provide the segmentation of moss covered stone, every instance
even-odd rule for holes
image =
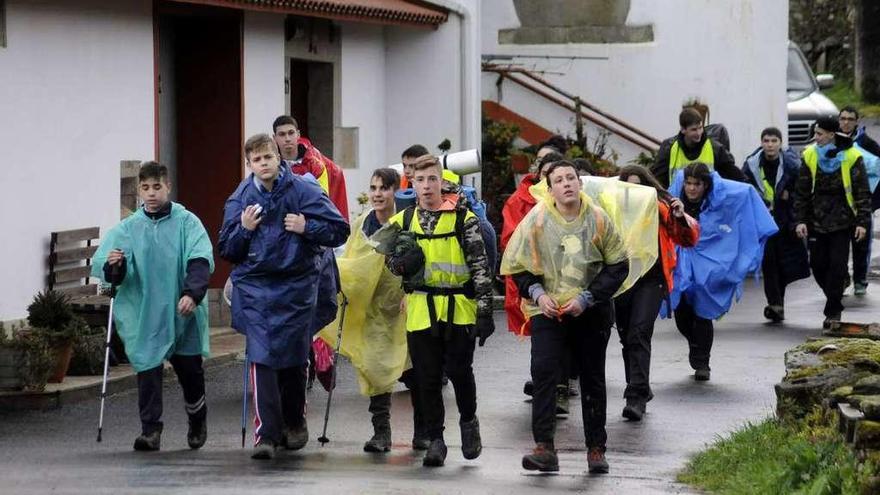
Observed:
[[[868,420],[858,421],[856,426],[854,438],[854,446],[858,449],[865,449],[876,450],[880,449],[880,422]]]
[[[880,375],[871,375],[861,379],[853,386],[853,392],[857,394],[868,395],[876,395],[880,394]]]
[[[861,401],[859,407],[866,419],[871,420],[880,421],[880,395],[876,395],[872,396],[869,396]]]

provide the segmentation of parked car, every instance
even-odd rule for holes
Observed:
[[[814,75],[805,57],[799,47],[794,42],[789,42],[788,51],[787,74],[787,86],[788,142],[791,147],[798,151],[813,141],[813,124],[818,118],[828,115],[837,117],[838,109],[834,103],[821,93],[821,89],[828,89],[834,85],[834,76],[830,74],[824,74]]]

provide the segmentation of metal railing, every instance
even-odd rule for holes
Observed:
[[[633,144],[651,152],[656,152],[661,141],[630,124],[604,111],[576,96],[565,91],[534,73],[523,68],[499,65],[490,63],[483,63],[482,72],[498,73],[499,78],[495,85],[500,87],[504,80],[508,80],[549,101],[573,113],[575,117],[576,134],[579,141],[583,141],[583,121],[588,121]]]

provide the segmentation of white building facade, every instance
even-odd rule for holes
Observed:
[[[23,318],[32,295],[46,287],[49,232],[97,226],[104,232],[120,221],[121,161],[158,159],[171,165],[176,198],[198,214],[216,241],[224,201],[246,172],[240,146],[249,135],[270,131],[273,118],[292,112],[319,148],[344,168],[352,214],[359,212],[356,196],[367,190],[369,176],[375,168],[398,161],[401,150],[419,142],[431,149],[448,137],[456,150],[479,146],[480,88],[479,71],[480,29],[478,0],[422,2],[384,1],[382,9],[363,10],[362,1],[336,1],[332,10],[318,8],[329,2],[261,2],[213,0],[174,1],[132,0],[0,0],[4,13],[0,51],[0,174],[3,241],[0,245],[0,322]],[[211,287],[221,287],[229,268],[219,266]]]
[[[724,123],[730,134],[732,151],[738,162],[759,145],[760,130],[774,125],[787,133],[786,88],[788,0],[631,0],[614,2],[582,0],[581,5],[592,3],[618,4],[626,23],[601,20],[602,25],[567,31],[558,29],[544,30],[545,38],[567,38],[568,42],[530,43],[528,38],[541,30],[527,29],[517,32],[524,24],[517,15],[513,0],[483,0],[482,49],[485,59],[500,65],[510,64],[537,73],[553,84],[659,139],[670,137],[678,132],[678,117],[683,101],[696,97],[709,105],[711,123]],[[483,73],[481,98],[498,103],[553,132],[574,135],[572,113],[508,81],[503,82],[499,93],[497,73]],[[620,155],[618,164],[625,164],[644,149],[613,135],[608,142]],[[590,28],[593,35],[609,42],[577,42]],[[565,2],[544,2],[549,10],[563,10]],[[595,126],[587,126],[588,139],[596,134]]]

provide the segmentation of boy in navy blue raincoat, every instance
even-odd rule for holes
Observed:
[[[232,294],[232,326],[246,336],[255,411],[255,448],[252,458],[271,459],[279,445],[293,450],[302,448],[309,439],[304,417],[308,356],[312,338],[320,273],[319,263],[325,247],[337,247],[344,243],[349,234],[349,225],[315,180],[301,177],[280,168],[280,157],[276,146],[270,135],[260,134],[247,139],[244,149],[251,175],[244,180],[226,202],[219,246],[221,256],[237,265],[231,275],[234,286]]]

